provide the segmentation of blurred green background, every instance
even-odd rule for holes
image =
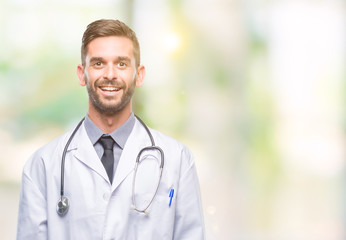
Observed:
[[[195,156],[201,187],[207,235],[207,239],[268,240],[286,239],[303,240],[345,239],[345,113],[346,2],[341,0],[173,0],[152,1],[118,0],[0,0],[0,173],[0,204],[3,210],[0,219],[1,239],[15,239],[17,213],[21,173],[24,163],[35,150],[73,127],[87,112],[87,92],[77,84],[76,68],[80,61],[80,47],[82,35],[88,23],[101,18],[119,19],[130,25],[137,33],[141,46],[142,62],[146,67],[147,73],[144,86],[136,90],[134,109],[150,126],[176,138],[190,147]]]

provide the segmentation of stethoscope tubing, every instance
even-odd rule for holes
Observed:
[[[148,211],[147,210],[153,201],[157,193],[161,180],[164,163],[164,154],[163,150],[159,147],[154,145],[155,146],[144,147],[146,148],[141,149],[137,156],[134,170],[132,186],[132,202],[131,209],[147,214],[148,214]],[[147,206],[142,209],[138,209],[136,206],[135,195],[135,182],[138,166],[140,162],[140,158],[143,152],[147,151],[151,151],[149,150],[156,150],[160,152],[160,157],[161,161],[160,166],[160,173],[158,182],[156,186],[155,192],[149,203],[148,202]]]
[[[63,197],[64,195],[64,179],[65,161],[67,150],[74,136],[85,119],[86,118],[82,118],[81,120],[76,127],[68,140],[63,151],[61,163],[61,181],[60,192],[60,196]]]
[[[145,129],[149,137],[151,142],[151,146],[141,149],[137,156],[134,170],[134,174],[132,186],[132,202],[131,209],[148,214],[147,210],[153,201],[155,197],[159,187],[161,180],[164,163],[164,154],[163,150],[159,147],[155,145],[154,139],[149,129],[143,121],[139,117],[135,115],[138,120]],[[140,159],[142,153],[150,150],[155,150],[159,151],[161,156],[160,171],[159,181],[158,181],[155,192],[150,202],[145,208],[140,210],[136,207],[135,198],[135,182],[137,171],[138,166]],[[57,212],[60,216],[64,216],[67,212],[69,208],[69,202],[68,198],[64,196],[64,194],[65,160],[68,148],[74,136],[78,130],[85,119],[86,118],[82,118],[81,120],[75,128],[68,140],[65,146],[62,154],[61,167],[61,171],[60,194],[60,198],[57,205]]]

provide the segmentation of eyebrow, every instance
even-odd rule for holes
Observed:
[[[131,59],[129,57],[125,56],[120,56],[116,59],[119,61],[126,61],[131,62]]]
[[[118,56],[116,59],[116,61],[126,61],[131,62],[131,59],[129,57],[125,56]],[[102,61],[100,62],[104,61],[104,58],[100,57],[92,57],[90,60],[90,62],[95,62]]]
[[[102,57],[92,57],[90,60],[90,64],[91,62],[95,62],[102,61],[100,62],[104,61]]]

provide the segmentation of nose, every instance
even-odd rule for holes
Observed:
[[[104,78],[110,80],[111,80],[115,79],[117,74],[116,73],[116,68],[112,65],[107,65],[107,67],[105,69],[104,74]]]

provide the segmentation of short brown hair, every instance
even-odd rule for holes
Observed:
[[[130,28],[124,23],[118,20],[106,19],[102,19],[93,22],[88,25],[83,35],[82,41],[81,52],[81,57],[82,65],[85,66],[85,60],[88,49],[88,44],[93,40],[100,37],[117,36],[121,36],[126,37],[132,41],[133,45],[133,51],[135,58],[136,62],[136,66],[140,66],[140,48],[138,40],[134,31]]]

